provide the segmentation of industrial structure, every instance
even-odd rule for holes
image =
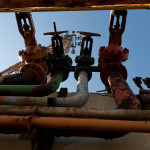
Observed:
[[[138,131],[144,139],[150,132],[150,112],[149,108],[150,96],[150,90],[144,89],[141,85],[142,81],[141,77],[135,77],[133,80],[139,89],[139,94],[135,95],[126,81],[127,77],[127,68],[121,63],[128,60],[129,50],[126,48],[122,48],[122,36],[125,30],[127,14],[127,9],[149,9],[150,4],[150,0],[141,1],[137,0],[118,0],[112,1],[74,0],[69,1],[53,0],[39,0],[35,1],[31,0],[12,0],[8,1],[0,1],[0,12],[15,12],[18,29],[24,40],[26,48],[18,52],[21,61],[0,72],[0,138],[4,138],[3,134],[13,134],[12,138],[16,139],[17,144],[19,134],[20,138],[29,142],[24,144],[18,149],[26,149],[39,150],[62,149],[76,149],[78,140],[74,137],[80,137],[84,144],[82,149],[90,149],[86,146],[89,137],[101,138],[105,140],[123,138],[127,141],[131,140],[136,143],[139,149],[144,149],[144,145],[139,145],[135,142]],[[47,36],[51,36],[51,46],[43,46],[36,41],[34,23],[31,12],[38,11],[95,10],[105,10],[110,9],[109,34],[109,39],[108,46],[104,46],[100,47],[99,52],[98,66],[92,66],[95,60],[92,56],[93,36],[100,37],[99,33],[86,32],[82,31],[73,32],[70,34],[66,31],[57,31],[56,24],[54,21],[54,30],[43,34]],[[107,93],[100,95],[96,93],[88,93],[88,83],[92,77],[92,72],[100,72],[100,78],[106,88]],[[60,91],[56,92],[61,82],[67,80],[70,72],[74,72],[74,76],[77,81],[77,93],[67,93],[67,88],[62,88]],[[71,48],[71,53],[75,54],[77,34],[81,35],[77,38],[82,41],[77,44],[81,46],[79,55],[75,57],[76,66],[72,66],[72,59],[68,54]],[[150,78],[142,79],[149,89],[150,87]],[[65,138],[61,137],[70,137],[70,147],[61,143],[66,143]],[[100,149],[98,146],[91,148],[92,149]],[[101,149],[106,149],[100,143]],[[111,145],[108,149],[114,149]],[[122,146],[117,149],[123,149]],[[91,101],[95,98],[95,102]],[[146,147],[150,148],[150,144]],[[59,147],[59,144],[64,145]],[[149,142],[145,140],[146,144]]]

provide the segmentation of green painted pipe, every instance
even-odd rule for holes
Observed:
[[[59,70],[55,72],[51,79],[49,83],[38,85],[0,85],[0,96],[40,96],[38,97],[46,96],[54,92],[58,89],[61,82],[63,78],[63,72]]]

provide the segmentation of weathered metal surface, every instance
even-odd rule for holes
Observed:
[[[100,77],[102,81],[105,85],[107,87],[109,87],[107,79],[109,75],[112,71],[117,70],[122,74],[125,79],[127,78],[127,73],[126,68],[122,65],[122,61],[123,61],[127,60],[129,52],[129,50],[125,48],[124,50],[121,46],[122,40],[122,35],[125,29],[127,15],[127,11],[125,10],[116,10],[110,12],[109,33],[110,32],[108,45],[109,46],[105,47],[106,46],[100,47],[99,54],[99,63],[100,73]],[[116,23],[115,21],[116,18]],[[120,20],[121,18],[121,22]]]
[[[64,117],[83,118],[96,118],[103,119],[120,120],[129,120],[133,121],[134,120],[138,121],[143,120],[150,120],[150,110],[144,110],[118,109],[105,109],[87,108],[77,108],[51,107],[33,106],[0,106],[0,114],[3,115],[18,115],[20,116],[25,115],[29,115],[34,114],[38,116],[47,116],[60,117]],[[143,98],[145,98],[144,96],[143,94]],[[150,95],[149,98],[150,100]]]
[[[100,72],[99,69],[99,67],[97,66],[90,66],[91,71],[94,72]],[[72,66],[70,71],[73,72],[76,70],[76,66]]]
[[[127,11],[125,10],[115,10],[111,12],[110,16],[109,29],[110,34],[109,38],[109,42],[107,47],[101,47],[99,53],[99,63],[100,73],[100,77],[102,81],[105,85],[107,89],[111,89],[113,92],[118,108],[131,109],[140,109],[141,107],[139,100],[137,98],[132,91],[129,86],[125,81],[127,77],[127,72],[126,68],[122,65],[122,61],[126,61],[128,58],[129,50],[125,48],[126,49],[122,49],[121,45],[122,41],[122,35],[125,29],[127,15]],[[121,17],[121,22],[120,20]],[[116,18],[116,23],[115,21]]]
[[[111,88],[113,92],[118,108],[131,109],[140,109],[141,107],[140,102],[134,94],[127,83],[126,82],[122,75],[118,72],[112,72],[108,78],[108,81]]]
[[[36,127],[48,128],[57,129],[63,129],[76,130],[99,131],[108,131],[127,132],[150,132],[150,123],[145,121],[119,121],[109,120],[91,119],[74,118],[70,118],[48,117],[50,118],[44,117],[33,117],[31,121],[32,125]]]
[[[10,127],[10,128],[14,127],[31,128],[44,128],[65,130],[82,131],[104,131],[123,132],[141,132],[150,133],[150,123],[147,121],[129,121],[113,120],[109,120],[93,119],[87,118],[89,119],[77,118],[51,117],[47,117],[27,116],[16,116],[0,115],[0,127],[2,128]]]
[[[144,94],[139,94],[140,97],[142,102],[146,103],[150,103],[150,92],[145,94],[143,93]]]
[[[79,75],[77,87],[77,94],[71,97],[60,97],[56,98],[40,97],[7,97],[1,96],[0,99],[0,104],[3,105],[38,105],[42,105],[47,106],[47,105],[66,107],[81,107],[87,102],[88,98],[88,77],[87,73],[82,71],[82,72],[79,73]],[[47,95],[51,92],[51,93],[55,92],[54,89],[55,91],[58,87],[59,86],[57,82],[60,82],[56,80],[53,81],[53,83],[51,78],[51,85],[50,83],[46,85],[41,85],[32,89],[34,94],[36,93],[38,96]]]
[[[3,77],[0,83],[0,84],[7,85],[28,85],[37,84],[37,76],[34,72],[30,71],[27,71],[23,73],[20,73],[9,75]]]
[[[3,105],[11,105],[26,106],[33,106],[38,105],[47,106],[48,104],[48,102],[47,97],[24,97],[20,96],[22,97],[17,96],[19,97],[7,96],[0,96],[0,104]]]
[[[38,85],[0,85],[0,95],[3,96],[45,96],[56,91],[58,88],[62,80],[63,76],[63,71],[59,71],[61,70],[57,71],[56,71],[51,79],[49,83]]]
[[[21,61],[25,62],[24,66],[22,67],[20,72],[23,73],[27,71],[31,71],[35,73],[37,76],[37,84],[40,84],[45,83],[45,82],[47,78],[47,74],[50,72],[49,67],[46,62],[46,57],[48,60],[48,53],[46,47],[42,46],[39,43],[37,46],[37,42],[35,36],[35,29],[31,13],[27,12],[17,12],[16,14],[15,12],[18,27],[19,31],[23,38],[25,43],[26,49],[24,50],[19,51],[19,56],[21,60]]]
[[[37,42],[35,38],[35,29],[31,13],[23,12],[25,13],[15,13],[18,27],[20,33],[24,39],[26,47],[29,46],[37,46]],[[28,21],[29,23],[26,22]]]
[[[67,97],[68,89],[69,88],[61,88],[57,96],[58,97]]]
[[[81,107],[87,102],[88,98],[88,74],[86,72],[82,71],[79,74],[78,78],[77,89],[77,94],[71,97],[62,97],[64,98],[59,97],[55,99],[50,99],[48,100],[53,100],[53,106],[66,107]]]
[[[112,0],[114,1],[107,0],[103,1],[83,0],[73,0],[67,1],[57,0],[35,0],[37,1],[31,0],[12,0],[6,1],[2,0],[0,3],[0,11],[4,11],[9,12],[14,11],[18,12],[25,11],[23,12],[32,11],[65,11],[72,10],[70,11],[77,10],[103,10],[122,9],[144,9],[149,8],[150,2],[149,0],[121,0]]]

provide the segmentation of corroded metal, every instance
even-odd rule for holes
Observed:
[[[14,13],[16,14],[16,18],[18,27],[20,33],[24,39],[26,47],[29,46],[37,46],[37,42],[35,38],[35,29],[31,13],[27,13],[23,12],[25,13]],[[23,19],[24,23],[23,25],[22,21]],[[27,22],[28,19],[29,25]]]
[[[0,104],[3,105],[25,105],[30,106],[37,105],[48,106],[48,105],[52,106],[71,107],[80,107],[84,105],[87,102],[88,98],[88,76],[86,72],[81,71],[79,74],[77,88],[77,93],[75,96],[69,97],[65,98],[67,97],[50,98],[46,97],[7,97],[1,96],[0,99]],[[33,94],[37,93],[36,94],[37,96],[48,95],[50,92],[54,91],[54,87],[56,90],[56,86],[58,88],[56,81],[59,79],[52,81],[54,79],[51,79],[51,86],[50,84],[44,85],[42,85],[38,87],[32,89]]]
[[[0,11],[13,12],[21,11],[25,12],[34,11],[62,11],[85,10],[100,10],[125,9],[145,9],[149,8],[150,2],[149,0],[114,0],[112,1],[108,0],[102,1],[84,0],[72,0],[68,1],[54,0],[46,0],[48,1],[42,0],[35,0],[37,1],[31,0],[9,0],[9,4],[7,1],[2,0],[0,3]]]
[[[1,79],[0,84],[7,85],[25,85],[23,84],[28,85],[37,84],[38,78],[37,80],[37,76],[34,72],[30,71],[27,71],[23,73],[11,74],[13,75],[8,75],[1,77]]]
[[[23,73],[27,71],[31,71],[35,73],[37,76],[37,84],[40,84],[45,82],[46,80],[46,76],[49,72],[49,66],[47,66],[46,62],[46,58],[48,58],[48,53],[46,47],[42,46],[39,43],[37,46],[37,42],[35,36],[35,29],[31,13],[27,12],[21,13],[22,12],[18,12],[14,14],[16,14],[16,18],[19,31],[23,38],[26,46],[26,49],[24,50],[20,50],[19,52],[19,56],[21,60],[21,61],[27,63],[21,68],[20,72]]]
[[[46,128],[55,130],[60,129],[58,130],[63,130],[82,131],[104,131],[123,132],[141,132],[150,133],[150,123],[147,121],[129,121],[111,120],[107,120],[84,118],[79,118],[51,117],[25,116],[16,116],[0,115],[0,127],[3,128],[7,128],[20,127],[24,128],[24,130],[29,126],[32,128]]]
[[[121,120],[129,120],[133,121],[133,120],[137,121],[144,120],[150,120],[150,110],[141,110],[115,109],[107,109],[81,108],[74,108],[56,107],[45,107],[37,105],[38,106],[6,106],[2,105],[4,106],[0,106],[0,114],[3,115],[15,115],[24,116],[34,114],[38,116],[47,116],[60,117],[64,117],[83,118],[97,118],[102,119]],[[150,94],[147,98],[149,99],[144,99],[146,98],[144,94],[143,96],[144,100],[147,100],[143,102],[150,102]]]
[[[131,109],[141,109],[141,107],[140,103],[138,99],[134,94],[127,83],[126,82],[122,75],[118,72],[112,72],[108,78],[108,81],[111,88],[113,92],[113,94],[115,98],[115,100],[117,104],[118,108]]]
[[[53,106],[66,107],[81,107],[87,102],[88,98],[88,74],[86,72],[82,71],[79,74],[78,78],[77,89],[77,94],[71,97],[67,97],[67,98],[65,97],[61,98],[63,97],[59,97],[55,99],[49,99],[51,102],[51,100],[53,101],[52,104]]]
[[[35,85],[0,85],[0,95],[3,96],[45,96],[50,94],[51,93],[55,92],[58,88],[62,80],[63,76],[63,71],[59,70],[57,70],[54,74],[50,81],[51,82],[45,83],[47,84]]]
[[[108,46],[106,47],[100,47],[99,54],[99,63],[100,73],[100,77],[102,81],[105,85],[107,90],[109,88],[108,92],[111,89],[115,98],[118,108],[131,109],[140,109],[141,107],[140,102],[134,94],[129,86],[126,82],[127,76],[127,72],[126,68],[122,65],[122,62],[127,60],[128,58],[129,50],[126,48],[123,49],[121,46],[122,40],[122,35],[125,29],[127,15],[127,11],[125,10],[113,10],[115,11],[111,11],[110,15],[109,30],[110,33]],[[115,19],[116,17],[116,21],[115,23]],[[121,17],[121,21],[120,23],[120,19]]]

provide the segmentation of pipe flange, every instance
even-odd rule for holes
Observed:
[[[38,84],[44,83],[46,79],[46,73],[41,65],[34,63],[30,63],[28,64],[27,64],[22,67],[20,72],[23,73],[27,71],[32,71],[37,75],[38,81],[37,80]]]
[[[53,77],[53,75],[56,71],[57,70],[61,70],[63,73],[63,78],[61,82],[65,81],[67,79],[69,75],[70,69],[72,67],[67,68],[69,67],[62,65],[56,66],[56,64],[53,70],[52,70],[51,74]]]
[[[126,61],[128,59],[129,51],[127,48],[122,49],[120,46],[112,45],[110,45],[107,47],[102,46],[104,47],[100,47],[99,54],[99,58],[106,59],[108,59],[112,61]]]
[[[92,76],[92,72],[90,68],[91,67],[83,66],[77,66],[74,74],[75,79],[78,80],[79,73],[82,71],[83,71],[87,72],[88,76],[88,82],[90,80]]]
[[[127,77],[127,70],[126,69],[122,64],[118,63],[107,63],[109,64],[104,65],[100,73],[100,77],[102,81],[105,85],[105,86],[109,86],[108,80],[107,80],[111,72],[115,71],[119,71],[126,81]]]
[[[19,51],[19,56],[21,60],[22,61],[27,62],[33,60],[41,59],[47,56],[48,54],[46,48],[47,47],[32,46],[28,46],[26,49],[26,50]]]
[[[55,59],[52,61],[54,67],[53,68],[51,72],[51,73],[53,77],[53,73],[54,74],[56,70],[62,70],[64,73],[63,77],[62,82],[66,80],[68,78],[69,74],[72,64],[72,60],[68,55],[64,55],[64,57],[63,55],[61,59],[61,57],[58,59],[53,58]]]

